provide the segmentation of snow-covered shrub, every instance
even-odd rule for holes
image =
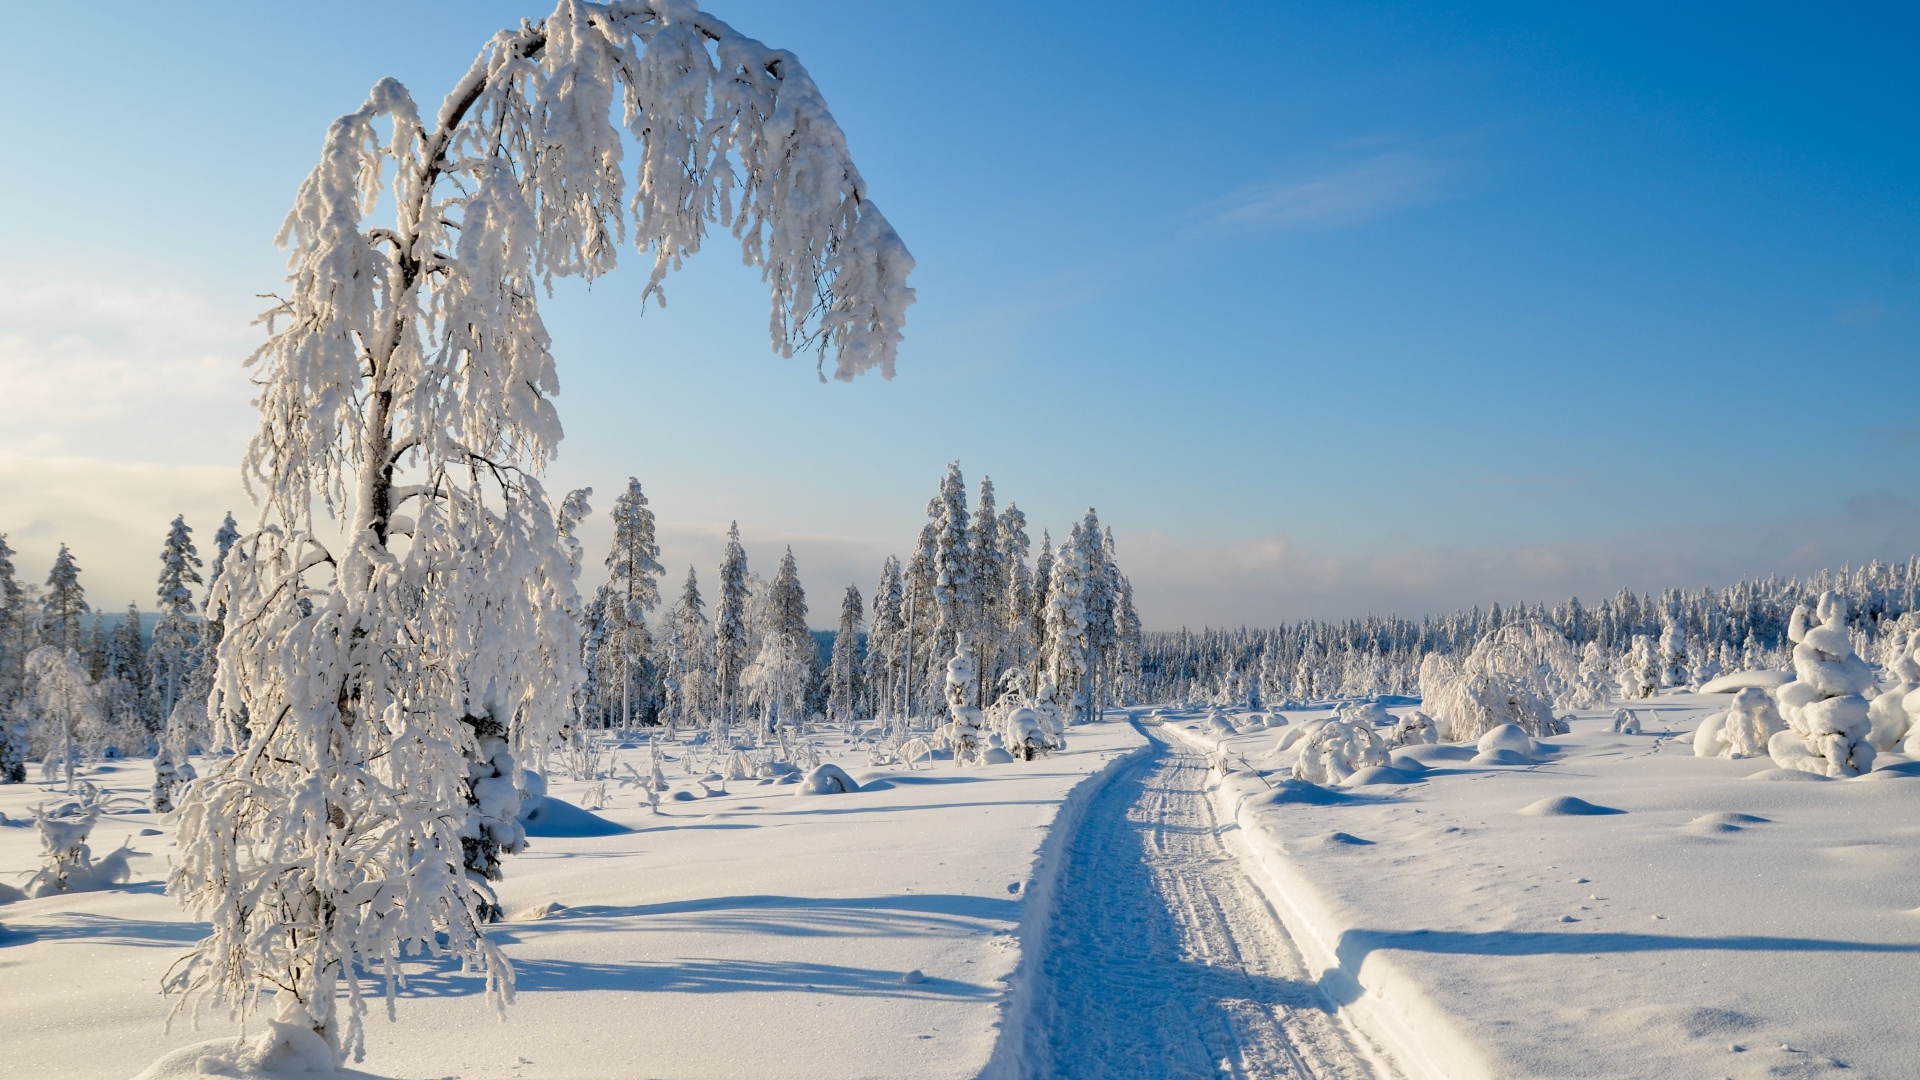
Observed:
[[[1747,758],[1767,756],[1769,740],[1786,727],[1775,706],[1772,696],[1762,688],[1748,687],[1737,692],[1728,708],[1703,720],[1694,733],[1693,743],[1696,756],[1710,757]]]
[[[1363,702],[1343,706],[1340,711],[1340,717],[1345,720],[1367,724],[1374,727],[1386,726],[1394,723],[1394,718],[1384,706],[1377,702]]]
[[[1617,734],[1642,734],[1642,723],[1637,713],[1625,708],[1618,708],[1614,710],[1612,721],[1612,731]]]
[[[984,743],[985,725],[981,710],[971,704],[977,695],[978,680],[969,643],[965,634],[958,634],[955,655],[947,662],[944,692],[951,718],[948,727],[948,740],[953,747],[956,764],[977,763]]]
[[[490,885],[502,878],[500,856],[524,851],[526,836],[520,818],[527,796],[523,780],[516,780],[514,758],[502,727],[487,717],[467,717],[467,723],[476,731],[476,748],[468,766],[468,803],[472,807],[460,834],[465,871],[484,896],[479,905],[479,914],[484,922],[498,922],[503,913]]]
[[[24,891],[31,898],[108,888],[125,882],[131,876],[128,862],[129,850],[123,847],[96,862],[87,843],[98,813],[92,806],[69,803],[50,814],[42,808],[35,808],[34,819],[42,844],[43,867],[28,881]]]
[[[1554,716],[1549,702],[1573,697],[1580,670],[1564,638],[1549,627],[1529,622],[1506,625],[1484,638],[1457,664],[1443,654],[1429,654],[1421,664],[1420,685],[1423,704],[1441,726],[1441,739],[1454,742],[1471,741],[1493,727],[1515,722],[1535,738],[1565,733],[1566,726]]]
[[[1433,744],[1439,742],[1439,729],[1435,721],[1423,711],[1415,710],[1399,720],[1393,728],[1389,738],[1390,744],[1395,747],[1423,744]]]
[[[1030,761],[1051,749],[1040,715],[1035,708],[1021,706],[1008,714],[1004,727],[1005,734],[1003,744],[1010,754],[1022,760]]]
[[[1621,663],[1617,678],[1617,684],[1620,696],[1631,700],[1651,697],[1658,689],[1661,667],[1654,642],[1645,635],[1635,635],[1627,652]]]
[[[191,764],[183,759],[176,763],[173,752],[164,745],[154,759],[155,780],[151,792],[150,807],[155,814],[169,813],[173,809],[176,791],[181,787],[197,778],[197,773]]]
[[[1371,724],[1349,720],[1331,720],[1305,739],[1293,769],[1294,778],[1321,785],[1336,784],[1364,768],[1388,763],[1388,747]]]
[[[1846,626],[1846,600],[1832,591],[1818,598],[1817,625],[1811,625],[1805,605],[1796,609],[1789,626],[1796,680],[1779,688],[1779,707],[1789,727],[1769,738],[1768,752],[1778,766],[1834,777],[1856,776],[1871,769],[1876,750],[1867,739],[1870,728],[1868,704],[1863,694],[1875,687],[1872,672],[1856,653]]]
[[[823,763],[807,773],[796,788],[796,794],[804,796],[849,793],[859,791],[859,786],[840,766],[830,763]]]
[[[1914,727],[1913,720],[1905,701],[1914,696],[1916,705],[1920,705],[1920,697],[1915,694],[1920,688],[1920,659],[1916,659],[1915,648],[1920,642],[1903,626],[1892,635],[1886,671],[1896,683],[1873,698],[1869,706],[1870,731],[1869,740],[1879,752],[1898,750]]]

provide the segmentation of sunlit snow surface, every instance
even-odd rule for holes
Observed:
[[[397,1078],[817,1077],[827,1062],[832,1076],[972,1077],[988,1059],[1019,950],[1015,931],[1047,827],[1071,788],[1144,740],[1125,723],[1073,728],[1068,752],[1032,762],[957,769],[949,761],[907,772],[867,770],[863,755],[836,756],[863,791],[800,799],[791,785],[733,782],[712,798],[673,761],[665,769],[674,789],[700,797],[648,812],[636,790],[606,783],[614,804],[599,814],[634,831],[613,836],[535,838],[528,853],[508,860],[502,898],[511,920],[494,931],[518,969],[519,997],[501,1024],[472,980],[438,965],[416,964],[392,1025],[377,1007],[368,1024],[367,1074]],[[161,974],[201,933],[160,890],[173,830],[147,813],[104,817],[92,836],[97,853],[132,835],[134,880],[128,888],[0,905],[0,1029],[9,1033],[0,1075],[98,1080],[132,1076],[171,1048],[228,1034],[222,1017],[160,1033],[168,1006],[157,993]],[[18,885],[38,864],[38,838],[30,825],[0,828],[0,881]],[[116,763],[82,777],[141,798],[152,781],[149,761]],[[58,792],[34,784],[0,788],[0,812],[19,822],[37,801],[60,802]],[[556,779],[551,793],[576,801],[587,785]],[[645,752],[624,752],[644,772]]]
[[[1920,1077],[1920,857],[1920,769],[1896,755],[1881,755],[1876,772],[1857,779],[1771,782],[1771,760],[1700,758],[1677,738],[1729,698],[1680,694],[1643,704],[1644,735],[1614,735],[1610,708],[1576,715],[1570,734],[1540,741],[1533,763],[1494,765],[1472,761],[1476,748],[1428,747],[1393,754],[1410,782],[1352,784],[1335,799],[1304,799],[1287,784],[1293,752],[1272,752],[1286,728],[1226,736],[1204,711],[1171,712],[1163,729],[1209,751],[1225,748],[1229,772],[1214,791],[1223,818],[1240,821],[1323,988],[1350,1006],[1364,1028],[1398,1050],[1409,1075],[1603,1077]],[[1328,714],[1325,709],[1289,713],[1293,725]],[[1621,812],[1595,814],[1570,800]]]

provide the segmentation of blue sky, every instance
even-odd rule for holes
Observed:
[[[811,362],[768,355],[762,288],[720,245],[669,284],[669,308],[640,313],[635,269],[550,301],[568,433],[555,484],[594,484],[603,509],[628,473],[640,476],[661,515],[672,579],[717,562],[719,533],[737,517],[757,566],[794,544],[822,626],[845,580],[868,588],[886,551],[906,551],[943,465],[955,458],[1056,530],[1093,505],[1114,528],[1149,625],[1251,623],[1698,584],[1920,552],[1920,75],[1911,7],[1514,6],[714,3],[708,9],[805,61],[840,119],[870,187],[920,262],[899,378],[820,386]],[[59,539],[73,543],[99,600],[150,604],[149,568],[168,517],[182,509],[208,538],[219,509],[243,506],[233,468],[252,424],[240,359],[255,340],[246,320],[282,269],[271,239],[328,123],[386,74],[436,102],[492,30],[544,12],[534,4],[115,5],[11,60],[7,166],[0,173],[0,418],[0,524],[37,578]],[[69,14],[5,4],[17,24],[44,26]]]

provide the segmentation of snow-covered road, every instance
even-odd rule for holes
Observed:
[[[1286,1077],[1355,1078],[1379,1075],[1320,994],[1278,918],[1227,844],[1205,789],[1209,773],[1203,757],[1156,738],[1154,748],[1093,796],[1060,870],[1043,961],[1034,984],[1034,1074],[1055,1077]]]

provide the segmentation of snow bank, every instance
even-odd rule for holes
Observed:
[[[1429,761],[1436,767],[1388,796],[1311,787],[1289,777],[1284,756],[1257,752],[1266,736],[1216,741],[1190,727],[1169,722],[1172,733],[1219,757],[1242,749],[1268,776],[1237,769],[1219,778],[1213,797],[1251,845],[1290,933],[1323,977],[1320,984],[1411,1077],[1628,1076],[1774,1077],[1920,1076],[1920,1039],[1913,1035],[1911,1003],[1920,998],[1920,864],[1911,858],[1912,823],[1920,820],[1918,763],[1890,762],[1852,783],[1750,760],[1696,756],[1657,737],[1629,738],[1611,732],[1611,707],[1581,713],[1533,769],[1497,771],[1460,767],[1478,746],[1423,745],[1393,751],[1393,763]],[[1685,730],[1717,708],[1682,696],[1638,701],[1664,728]]]
[[[1745,688],[1776,689],[1794,680],[1793,672],[1772,670],[1750,670],[1724,674],[1703,683],[1698,692],[1702,694],[1714,694],[1731,693]]]
[[[860,790],[860,785],[841,767],[830,762],[821,764],[809,771],[793,793],[799,796],[814,796],[852,793]]]

